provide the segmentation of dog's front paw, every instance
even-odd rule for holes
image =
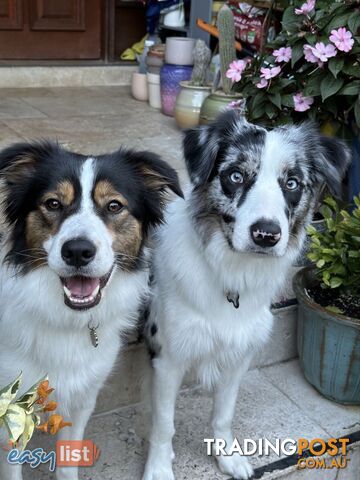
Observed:
[[[163,462],[155,461],[147,463],[144,474],[142,480],[175,480],[172,468],[171,459],[170,461],[165,463]]]
[[[219,467],[222,473],[230,475],[237,480],[245,480],[251,478],[254,472],[252,467],[248,461],[247,458],[237,453],[231,456],[225,456],[221,455],[216,457],[218,462]]]

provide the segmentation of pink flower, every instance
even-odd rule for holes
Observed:
[[[311,45],[306,44],[303,48],[305,57],[306,60],[311,63],[316,63],[318,62],[318,58],[314,55],[313,51],[313,47],[309,46]]]
[[[232,82],[238,82],[241,80],[242,74],[246,67],[249,61],[245,60],[234,60],[229,66],[229,68],[226,73],[226,77],[232,80]]]
[[[280,49],[276,50],[273,51],[273,54],[277,63],[284,62],[286,63],[289,62],[292,56],[292,51],[291,47],[281,47]]]
[[[279,74],[281,70],[281,68],[280,66],[276,66],[278,67],[266,68],[263,67],[260,69],[261,73],[261,77],[267,80],[269,80],[272,78],[273,78]]]
[[[303,4],[300,9],[295,9],[295,14],[300,15],[308,15],[315,7],[315,0],[307,0],[306,3]]]
[[[351,32],[347,31],[345,27],[342,27],[337,30],[332,30],[330,35],[329,40],[334,43],[338,50],[345,52],[349,52],[352,48],[354,43]]]
[[[227,109],[243,109],[244,107],[244,100],[242,99],[239,100],[230,102],[227,106]]]
[[[312,46],[308,45],[304,45],[303,49],[304,51],[305,58],[308,62],[312,63],[316,63],[321,67],[323,66],[323,62],[318,59],[314,54],[313,52],[314,48]]]
[[[337,52],[336,48],[331,44],[326,45],[322,42],[318,42],[315,46],[316,47],[312,47],[312,52],[314,56],[318,59],[323,62],[327,62],[329,58],[336,56]]]
[[[315,102],[314,101],[313,97],[304,97],[302,93],[300,92],[293,96],[294,103],[294,107],[295,111],[302,112],[309,110],[311,105]]]
[[[268,82],[265,78],[261,78],[260,80],[261,81],[256,84],[256,87],[260,89],[264,88],[268,86]]]

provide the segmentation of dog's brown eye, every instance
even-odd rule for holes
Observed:
[[[107,207],[108,211],[112,213],[117,213],[121,211],[123,207],[123,206],[119,201],[115,200],[114,200],[110,202],[109,203]]]
[[[235,171],[231,173],[229,179],[230,177],[230,181],[235,184],[241,184],[243,182],[243,178],[242,174],[238,171]]]
[[[61,204],[59,200],[55,199],[48,199],[47,201],[46,199],[45,205],[47,209],[53,211],[58,210],[61,208]]]

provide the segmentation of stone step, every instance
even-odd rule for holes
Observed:
[[[84,66],[6,66],[0,65],[0,88],[14,88],[14,86],[21,88],[26,88],[75,87],[100,86],[114,86],[129,85],[131,81],[131,76],[134,71],[137,71],[137,67],[129,66],[98,65]]]

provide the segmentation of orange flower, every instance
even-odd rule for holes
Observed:
[[[44,406],[43,411],[46,412],[50,412],[56,410],[57,406],[57,403],[54,401],[50,401]]]
[[[62,416],[58,414],[54,414],[49,417],[48,424],[48,430],[51,435],[55,435],[58,431],[65,427],[70,426],[68,427],[72,426],[72,422],[64,422]]]
[[[48,422],[46,422],[42,424],[36,427],[36,428],[44,433],[48,433]]]
[[[43,404],[48,397],[54,390],[53,388],[49,388],[49,382],[47,379],[39,384],[37,391],[39,397],[36,403],[39,404]]]

